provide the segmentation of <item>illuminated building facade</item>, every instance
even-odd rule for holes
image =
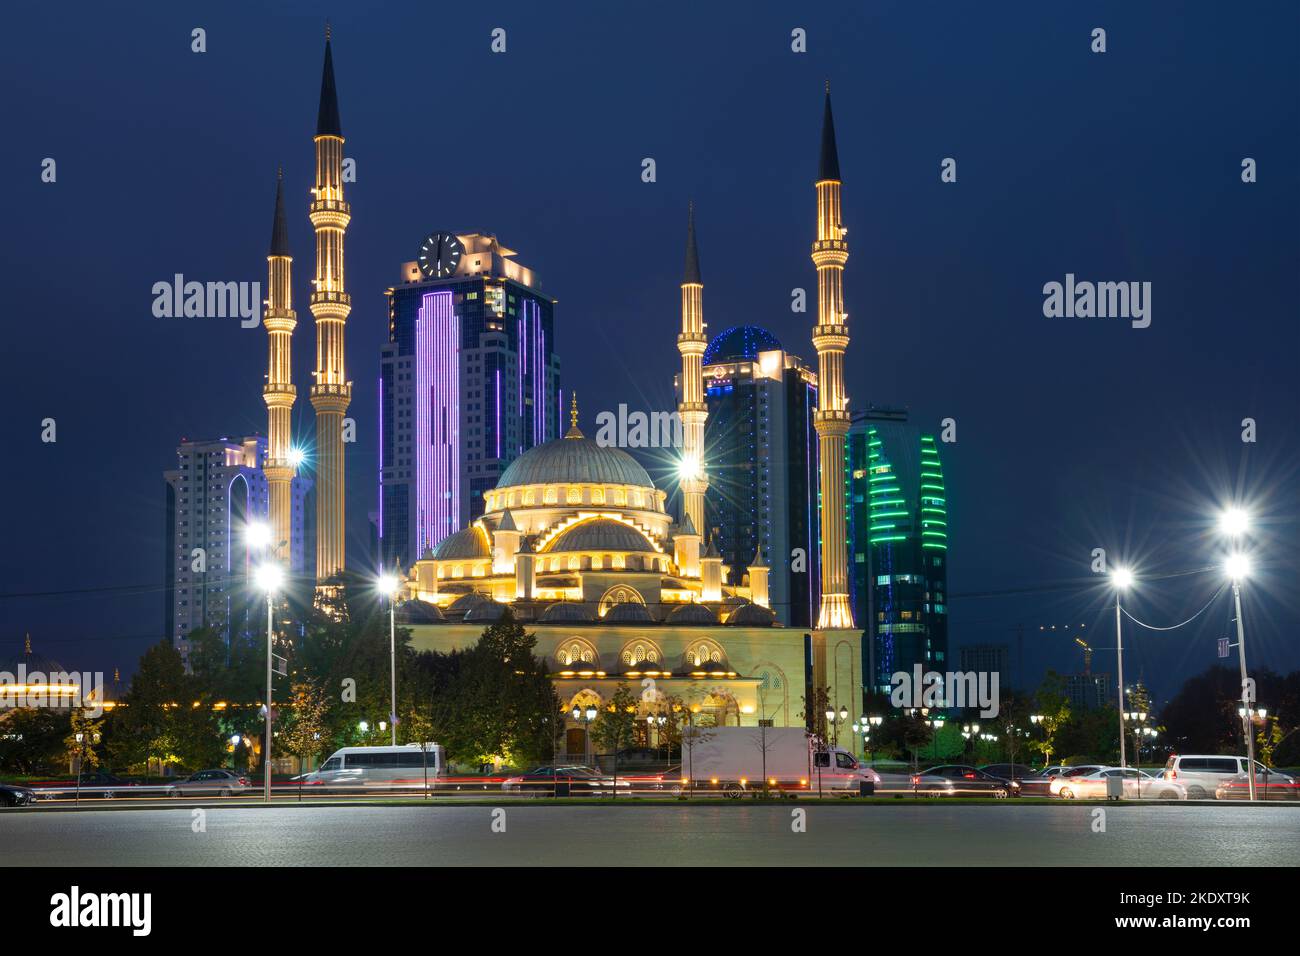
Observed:
[[[244,531],[248,521],[267,521],[271,486],[264,469],[268,450],[267,440],[259,435],[236,440],[184,441],[177,449],[177,468],[166,471],[165,630],[184,659],[188,656],[187,635],[196,628],[210,626],[230,639],[232,632],[243,626],[250,608],[262,607],[262,597],[246,588],[251,566],[259,557],[246,541]],[[290,485],[290,530],[289,569],[294,576],[307,573],[305,498],[311,482],[295,477]]]
[[[927,670],[945,670],[948,657],[947,558],[947,496],[942,464],[935,438],[908,424],[905,411],[873,410],[854,423],[848,435],[847,486],[852,597],[856,619],[866,627],[863,640],[869,688],[887,693],[891,675],[921,665]]]
[[[738,326],[723,331],[710,342],[703,356],[703,376],[708,417],[704,440],[711,484],[706,502],[705,533],[716,545],[725,563],[737,569],[751,563],[752,556],[759,552],[770,566],[769,583],[770,605],[783,625],[810,628],[818,608],[819,564],[817,497],[817,446],[814,419],[817,403],[816,373],[784,349],[772,334],[756,326]]]
[[[376,521],[383,566],[403,568],[484,514],[484,494],[494,488],[506,467],[524,451],[561,435],[560,364],[555,352],[554,301],[540,292],[536,275],[513,259],[515,253],[490,236],[466,233],[455,237],[465,251],[448,276],[428,278],[415,261],[402,264],[402,282],[388,290],[389,342],[381,351],[379,390],[380,420],[380,497]]]

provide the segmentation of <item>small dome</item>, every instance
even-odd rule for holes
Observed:
[[[611,624],[634,624],[653,623],[653,619],[645,605],[635,601],[617,603],[610,607],[602,619],[602,623]]]
[[[775,614],[769,609],[752,603],[748,603],[733,611],[725,623],[729,626],[772,626],[775,621]]]
[[[465,613],[482,603],[491,603],[491,598],[480,592],[469,592],[456,599],[447,608],[447,613]]]
[[[485,532],[474,525],[454,533],[439,543],[434,552],[434,557],[440,560],[491,558],[491,549]]]
[[[471,606],[464,617],[464,622],[473,622],[494,623],[500,621],[505,614],[507,609],[504,604],[489,599]]]
[[[544,549],[546,553],[557,553],[583,551],[643,552],[654,552],[654,548],[644,535],[634,528],[618,520],[607,518],[598,518],[581,522],[561,533]]]
[[[584,624],[595,623],[595,615],[588,607],[582,604],[573,602],[560,602],[551,605],[544,610],[539,618],[539,623],[548,624]]]
[[[689,603],[676,608],[669,614],[667,622],[672,625],[715,625],[719,622],[713,611],[703,604]]]
[[[631,485],[646,488],[654,488],[653,482],[645,470],[632,456],[618,448],[603,446],[586,437],[564,437],[532,448],[517,458],[508,466],[496,485],[497,489],[528,485],[582,483]]]
[[[405,624],[422,624],[445,623],[447,619],[437,605],[413,598],[398,605],[395,610],[395,622]]]
[[[760,352],[782,350],[781,344],[771,333],[757,326],[736,326],[725,330],[712,339],[705,352],[702,364],[706,366],[723,362],[755,360]]]

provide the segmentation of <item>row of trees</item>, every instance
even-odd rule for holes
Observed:
[[[0,712],[0,772],[30,774],[54,771],[84,751],[84,765],[140,772],[169,765],[184,771],[224,765],[251,769],[261,764],[264,725],[266,638],[253,633],[239,634],[228,644],[215,630],[196,630],[190,636],[190,673],[166,639],[143,653],[123,703],[87,728],[83,714],[29,709]],[[407,629],[396,630],[398,742],[436,741],[446,747],[450,759],[469,767],[496,759],[519,765],[550,760],[563,723],[559,703],[542,661],[534,655],[535,638],[509,616],[486,628],[475,645],[445,653],[413,651]],[[302,637],[276,640],[276,654],[287,658],[287,675],[275,677],[274,755],[316,760],[343,746],[389,743],[390,655],[387,613],[373,604],[354,617],[345,597],[311,614]]]

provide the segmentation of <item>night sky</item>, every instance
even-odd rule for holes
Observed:
[[[266,332],[231,319],[157,319],[150,312],[157,280],[265,281],[277,164],[283,164],[294,262],[296,435],[310,438],[314,331],[306,302],[314,249],[307,214],[325,18],[331,17],[345,152],[358,163],[347,242],[348,362],[359,434],[348,464],[349,565],[369,567],[367,513],[375,507],[378,349],[386,338],[385,289],[431,230],[495,232],[553,295],[565,393],[577,388],[588,433],[600,409],[671,409],[687,201],[696,201],[708,331],[759,323],[809,361],[815,311],[791,313],[791,288],[816,288],[810,253],[823,82],[832,83],[851,257],[844,278],[852,336],[846,372],[853,408],[904,404],[923,427],[954,417],[958,443],[941,447],[948,478],[953,666],[961,643],[1025,641],[1025,677],[1082,668],[1078,650],[1038,625],[1087,622],[1100,671],[1113,671],[1113,621],[1104,587],[1088,585],[1090,550],[1103,546],[1145,577],[1130,600],[1135,616],[1172,625],[1201,609],[1223,582],[1218,572],[1152,578],[1214,565],[1223,555],[1210,520],[1217,505],[1239,495],[1257,511],[1256,572],[1244,590],[1251,665],[1300,668],[1296,276],[1300,261],[1299,8],[1295,3],[858,3],[797,4],[254,4],[21,5],[6,14],[3,257],[7,340],[0,354],[5,405],[4,546],[0,551],[0,659],[18,652],[26,630],[39,650],[72,668],[131,671],[140,652],[162,636],[164,480],[180,439],[265,432]],[[1215,638],[1228,634],[1228,605],[1223,594],[1193,626],[1172,632],[1125,632],[1126,665],[1164,697],[1216,659]],[[1044,317],[1042,286],[1069,273],[1086,280],[1152,282],[1152,322]],[[507,29],[507,53],[490,53],[490,31]],[[27,596],[39,592],[131,587],[137,591]],[[1258,420],[1258,443],[1240,442],[1244,417]],[[192,28],[207,29],[207,53],[190,52]],[[794,27],[807,29],[808,53],[790,52]],[[57,444],[40,442],[43,418],[57,419]],[[943,158],[957,159],[957,183],[940,183]],[[1241,182],[1242,158],[1258,161],[1258,183]],[[43,158],[57,160],[57,183],[40,182]],[[1089,51],[1096,26],[1107,29],[1107,53]],[[642,158],[656,159],[658,182],[641,182]]]

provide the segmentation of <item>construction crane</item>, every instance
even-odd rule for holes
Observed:
[[[1084,675],[1090,675],[1092,652],[1092,648],[1081,637],[1075,637],[1075,643],[1083,648],[1084,658]]]

